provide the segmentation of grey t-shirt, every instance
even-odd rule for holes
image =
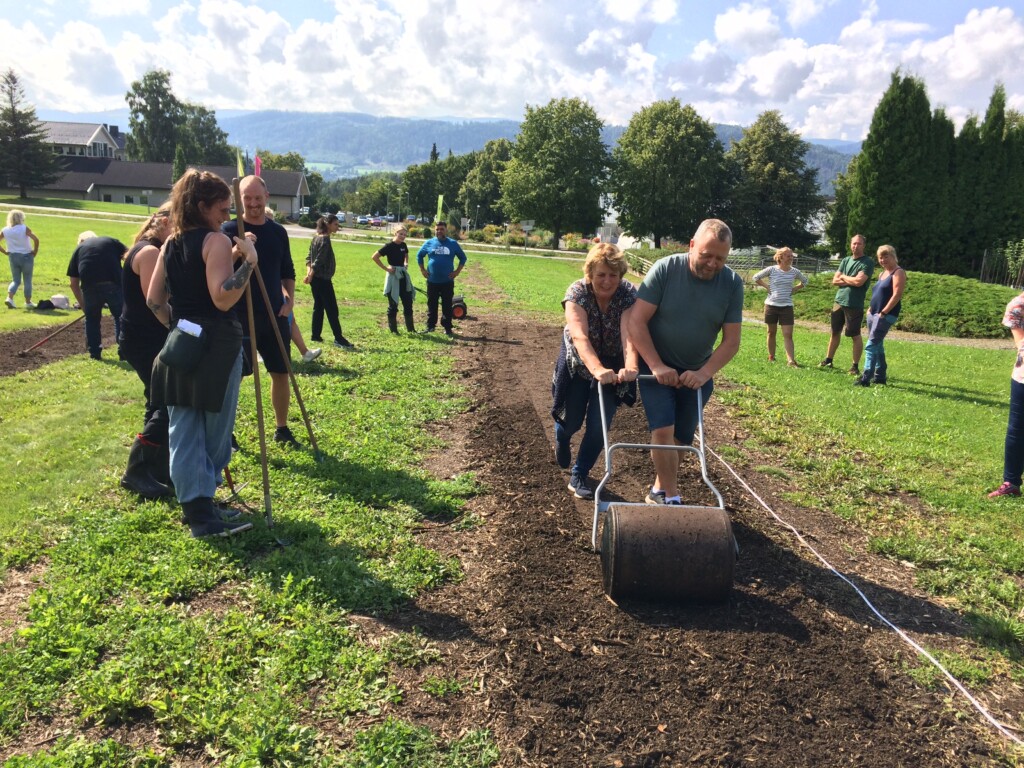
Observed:
[[[712,280],[702,280],[693,275],[689,266],[689,254],[679,254],[658,260],[646,275],[638,291],[638,298],[658,306],[648,325],[655,348],[665,364],[680,370],[698,370],[713,354],[714,345],[724,323],[742,323],[743,297],[743,283],[741,278],[726,265]]]

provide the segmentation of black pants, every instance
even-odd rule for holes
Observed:
[[[151,383],[153,363],[163,344],[154,343],[121,344],[119,351],[121,356],[136,372],[143,384],[146,406],[142,436],[152,443],[164,446],[168,445],[168,434],[169,420],[167,410],[154,404],[151,399]]]
[[[311,335],[313,341],[321,341],[324,317],[325,313],[336,342],[343,338],[339,317],[338,307],[332,281],[328,279],[320,278],[313,276],[310,281],[310,286],[314,301],[312,320]]]
[[[427,330],[433,330],[436,326],[438,318],[438,302],[440,299],[441,309],[441,325],[447,331],[452,331],[452,304],[454,293],[454,282],[439,284],[427,282],[427,291],[428,312],[427,321]]]

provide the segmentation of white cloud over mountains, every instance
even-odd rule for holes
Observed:
[[[877,2],[862,2],[860,15],[815,38],[804,31],[824,25],[837,0],[753,0],[722,8],[715,16],[699,18],[689,4],[675,0],[603,0],[589,5],[570,0],[524,3],[490,0],[338,0],[332,6],[316,3],[322,17],[295,21],[275,3],[263,6],[231,0],[107,0],[91,3],[87,20],[67,19],[66,6],[45,0],[34,18],[0,20],[0,68],[13,67],[24,79],[29,98],[37,107],[81,111],[123,108],[127,86],[154,66],[170,70],[176,94],[214,109],[348,110],[400,116],[522,117],[524,106],[566,96],[584,97],[608,123],[625,124],[634,112],[658,99],[677,97],[711,121],[749,124],[764,109],[779,109],[789,124],[807,136],[862,139],[874,106],[897,67],[924,78],[933,106],[943,106],[958,123],[971,112],[983,112],[996,81],[1006,84],[1010,106],[1024,111],[1024,17],[1012,8],[966,9],[956,26],[941,33],[919,21],[882,16]]]

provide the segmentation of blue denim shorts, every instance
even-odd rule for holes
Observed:
[[[697,391],[686,387],[676,388],[668,387],[649,379],[640,379],[638,383],[641,396],[650,431],[674,425],[674,436],[681,445],[692,445],[698,422],[697,405]],[[702,403],[705,407],[714,389],[713,379],[709,379],[701,388]],[[650,371],[641,369],[642,374]]]

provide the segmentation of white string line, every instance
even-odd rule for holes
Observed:
[[[756,501],[760,503],[779,523],[791,531],[800,543],[804,546],[829,570],[850,586],[859,596],[872,613],[884,624],[890,628],[911,647],[936,667],[955,688],[961,692],[972,705],[1001,735],[1019,745],[1024,745],[1023,741],[1010,731],[1001,723],[970,693],[966,687],[943,666],[937,659],[880,612],[853,581],[834,567],[801,535],[797,529],[778,515],[736,472],[727,461],[713,450],[704,445],[705,450],[721,462],[726,468]]]

